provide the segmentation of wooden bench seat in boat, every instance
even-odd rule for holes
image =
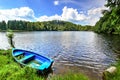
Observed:
[[[17,52],[14,56],[16,57],[20,55],[24,54],[24,52],[19,52],[18,54]]]
[[[33,54],[29,54],[31,55],[28,55],[18,61],[25,63],[33,59],[35,55]]]

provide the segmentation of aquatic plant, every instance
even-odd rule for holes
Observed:
[[[8,30],[6,34],[6,35],[8,39],[8,41],[11,47],[14,48],[15,47],[14,44],[13,40],[14,34],[12,31],[13,30]]]

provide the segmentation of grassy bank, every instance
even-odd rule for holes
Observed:
[[[15,62],[11,55],[11,50],[0,50],[0,80],[45,80],[45,77],[43,77],[37,74],[36,71],[37,70],[31,69],[33,68],[25,67],[21,68],[19,64]],[[76,74],[72,73],[67,73],[69,74],[59,75],[55,75],[48,78],[48,80],[89,80],[87,77],[79,73],[74,73]]]
[[[113,66],[116,66],[117,70],[116,69],[115,73],[111,74],[109,73],[105,73],[105,80],[120,80],[120,61],[119,61]]]

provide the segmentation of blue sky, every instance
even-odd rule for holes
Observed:
[[[93,25],[100,19],[101,15],[102,17],[101,10],[107,9],[104,7],[105,1],[106,0],[0,0],[0,21],[5,20],[5,21],[12,20],[18,20],[35,21],[44,21],[57,20],[55,19],[60,20],[69,21],[77,24],[86,25]]]

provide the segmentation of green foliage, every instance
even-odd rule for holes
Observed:
[[[5,65],[9,63],[9,61],[6,56],[2,55],[0,57],[0,68],[1,68]]]
[[[37,72],[35,70],[29,67],[23,67],[25,68],[21,68],[21,69],[17,71],[13,73],[15,74],[13,74],[6,79],[10,80],[14,80],[12,79],[17,80],[22,80],[20,79],[25,80],[44,80],[44,78],[42,78],[35,74]],[[18,69],[19,69],[19,68],[18,67]]]
[[[13,72],[17,72],[19,69],[20,68],[16,65],[10,64],[9,65],[5,65],[2,69],[1,67],[0,74],[0,80],[2,80],[6,79],[13,74],[15,73]]]
[[[12,53],[11,49],[7,49],[9,50],[0,50],[0,55],[1,57],[0,60],[1,58],[0,62],[1,61],[5,62],[3,61],[10,61],[8,62],[13,61],[12,58],[13,60],[12,56],[11,51]],[[10,58],[8,59],[5,58]],[[4,57],[3,58],[3,56],[4,56]],[[3,59],[4,59],[5,60],[3,60]]]
[[[13,38],[14,36],[14,34],[12,30],[8,30],[8,33],[7,31],[6,35],[8,38]]]
[[[6,35],[8,39],[8,41],[11,47],[14,48],[15,48],[14,45],[13,39],[14,35],[15,34],[11,31],[13,30],[9,30],[6,34]]]
[[[10,30],[17,31],[72,31],[87,30],[92,30],[92,26],[83,26],[74,24],[70,22],[56,20],[43,22],[29,22],[23,21],[9,20],[6,25],[4,22],[6,21],[1,22],[0,25],[0,30],[2,31],[10,29]],[[4,30],[3,28],[4,26]]]
[[[100,19],[96,24],[94,30],[99,33],[105,33],[116,34],[120,34],[120,28],[119,30],[120,24],[120,14],[119,16],[120,12],[120,0],[107,0],[107,2],[106,6],[109,7],[109,10],[105,10],[102,12],[104,16],[100,18]]]
[[[1,22],[0,23],[0,29],[4,31],[4,30],[8,29],[6,27],[6,23],[7,22],[3,21]]]
[[[36,73],[36,70],[33,69],[29,67],[26,67],[22,68],[16,64],[12,63],[13,64],[5,65],[0,71],[0,80],[6,80],[4,79],[11,80],[22,80],[20,79],[25,80],[45,80],[34,73]]]
[[[107,4],[104,6],[110,7],[110,9],[112,9],[116,7],[119,7],[120,6],[119,3],[120,5],[120,0],[107,0]]]

